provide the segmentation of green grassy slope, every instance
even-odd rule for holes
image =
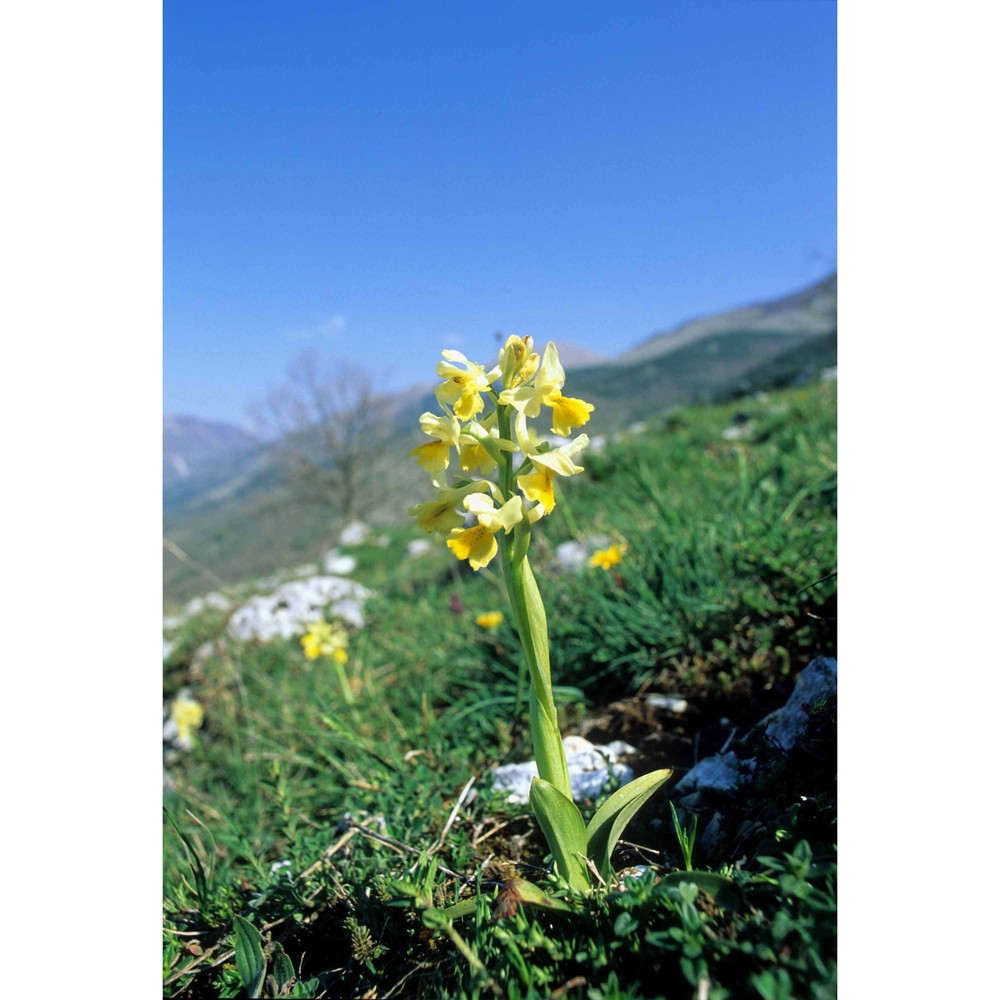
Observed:
[[[806,785],[776,787],[736,854],[698,851],[695,864],[731,874],[739,889],[738,904],[687,894],[647,876],[620,893],[594,893],[570,916],[528,910],[492,923],[488,914],[499,885],[516,870],[539,881],[546,851],[525,808],[505,805],[480,779],[488,765],[529,755],[519,647],[507,619],[495,634],[476,628],[476,613],[504,606],[493,567],[476,574],[456,562],[439,538],[429,554],[410,560],[406,545],[423,534],[403,516],[401,503],[385,547],[360,547],[357,580],[375,590],[365,628],[352,636],[347,670],[357,700],[347,705],[329,667],[305,661],[296,638],[264,645],[226,640],[220,613],[208,611],[182,628],[165,669],[166,696],[186,686],[206,709],[195,748],[170,764],[165,804],[184,837],[164,826],[165,996],[241,996],[240,965],[231,950],[237,915],[265,930],[265,960],[276,980],[261,995],[277,996],[289,962],[305,985],[287,986],[284,996],[535,996],[597,997],[692,996],[707,976],[714,996],[832,997],[835,992],[835,917],[832,911],[833,804]],[[691,765],[694,736],[722,718],[744,726],[786,699],[797,672],[815,655],[836,654],[836,383],[818,383],[757,399],[648,417],[646,430],[582,457],[587,472],[562,485],[557,508],[534,532],[530,555],[548,611],[555,683],[577,688],[562,699],[562,723],[577,732],[585,718],[622,732],[639,690],[681,693],[700,729],[637,728],[632,738],[644,746],[643,768]],[[627,544],[624,560],[613,569],[560,573],[553,560],[558,543],[598,535]],[[468,897],[470,890],[420,855],[430,849],[446,869],[481,880],[483,902],[446,932],[426,926],[411,893],[425,891],[438,908]],[[661,873],[677,861],[666,788],[648,805],[627,838],[654,850]],[[475,773],[479,795],[448,821],[460,790]],[[738,410],[748,421],[739,440],[722,437]],[[374,841],[352,821],[416,852]],[[566,392],[588,395],[576,378]],[[700,754],[713,752],[703,734]]]

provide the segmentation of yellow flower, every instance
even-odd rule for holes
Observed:
[[[589,565],[596,568],[598,567],[607,570],[620,562],[627,547],[624,543],[620,544],[613,544],[606,549],[595,551],[589,559]]]
[[[524,493],[527,498],[539,502],[546,514],[551,513],[555,505],[553,474],[551,470],[543,468],[534,473],[523,474],[517,478],[517,485]]]
[[[460,526],[464,519],[455,509],[456,500],[446,492],[437,499],[408,508],[407,513],[416,517],[419,527],[426,532],[431,533],[435,531],[445,535],[453,528]]]
[[[419,445],[407,454],[414,456],[421,467],[432,474],[446,469],[450,461],[450,445],[445,441],[438,440]]]
[[[471,493],[465,497],[464,506],[477,517],[477,524],[467,529],[453,529],[447,544],[459,560],[467,559],[474,570],[478,570],[489,564],[499,551],[494,535],[501,530],[508,534],[525,516],[524,504],[521,496],[515,496],[497,508],[489,495],[484,493]]]
[[[486,527],[493,533],[503,530],[508,534],[517,523],[521,521],[524,515],[523,502],[520,497],[514,496],[498,509],[490,496],[484,493],[473,493],[465,497],[464,504],[466,509],[475,514],[480,524]]]
[[[560,436],[567,437],[572,428],[583,426],[589,419],[594,406],[579,399],[563,396],[561,391],[565,381],[565,373],[559,360],[557,348],[550,342],[547,346],[533,384],[505,390],[498,396],[501,403],[513,406],[520,415],[531,418],[538,417],[542,403],[553,409],[553,432]]]
[[[520,413],[532,418],[539,416],[541,404],[551,396],[559,394],[565,381],[565,373],[559,361],[557,349],[553,343],[549,342],[542,358],[533,384],[505,390],[498,396],[501,403],[512,406]]]
[[[419,418],[421,430],[429,436],[457,447],[461,430],[461,426],[458,420],[449,413],[438,415],[426,410]]]
[[[201,705],[187,692],[183,690],[174,701],[171,710],[171,717],[177,728],[177,734],[178,742],[182,745],[191,744],[194,730],[202,727],[204,716],[204,711]]]
[[[527,415],[520,411],[515,418],[515,434],[522,451],[537,468],[544,467],[562,476],[572,476],[584,471],[582,466],[575,465],[573,458],[589,444],[589,436],[582,433],[566,444],[543,452],[538,450],[531,438],[527,425]]]
[[[594,409],[593,405],[581,400],[556,394],[546,401],[547,405],[551,406],[553,411],[553,433],[563,437],[569,436],[571,428],[583,426],[590,419],[590,414]]]
[[[328,623],[323,620],[317,620],[309,625],[308,632],[301,638],[301,644],[308,660],[314,660],[322,656],[328,656],[338,663],[345,663],[348,657],[347,652],[348,636],[343,627],[337,623]]]
[[[461,525],[464,519],[455,509],[467,495],[491,486],[486,480],[474,480],[460,487],[441,490],[437,499],[412,506],[406,510],[408,514],[416,517],[419,527],[428,533],[435,532],[446,534],[452,529]]]
[[[463,471],[473,471],[477,469],[484,475],[490,475],[497,466],[501,443],[498,430],[493,425],[489,428],[476,421],[471,421],[467,433],[461,433],[459,440],[459,461]]]
[[[497,628],[503,620],[503,614],[499,611],[492,611],[479,614],[475,620],[476,624],[482,628],[492,630]]]
[[[455,414],[461,421],[469,420],[484,409],[484,403],[480,394],[488,390],[491,383],[500,376],[500,368],[496,367],[487,373],[483,366],[471,362],[460,351],[446,350],[441,353],[445,360],[438,363],[436,367],[436,373],[445,380],[435,390],[436,397],[441,404],[452,406]],[[458,365],[465,365],[464,369]]]
[[[448,546],[459,560],[467,559],[474,570],[478,570],[489,564],[498,552],[498,546],[493,533],[490,529],[481,524],[477,524],[470,528],[463,530],[457,528],[452,530],[451,537],[447,542]]]
[[[503,376],[502,383],[505,389],[515,388],[527,381],[535,374],[539,364],[539,355],[532,352],[533,340],[530,336],[522,338],[513,334],[506,342],[499,355],[499,362]]]

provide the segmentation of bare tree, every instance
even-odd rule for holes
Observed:
[[[324,362],[315,352],[307,352],[297,357],[288,370],[286,382],[250,408],[251,416],[261,436],[275,440],[274,451],[294,501],[329,507],[345,520],[367,516],[380,497],[377,484],[390,423],[386,402],[376,395],[371,374],[347,361]]]

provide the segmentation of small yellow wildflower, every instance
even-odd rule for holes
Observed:
[[[202,726],[204,717],[204,711],[201,705],[190,695],[186,692],[181,692],[172,704],[171,716],[177,728],[177,738],[180,745],[190,746],[194,731]]]
[[[589,559],[589,566],[608,570],[613,566],[620,562],[627,547],[625,544],[613,544],[606,549],[595,551]]]
[[[318,620],[310,624],[308,631],[300,641],[306,656],[310,660],[314,660],[322,656],[328,656],[337,663],[343,664],[348,660],[347,649],[348,636],[343,627],[336,623],[328,623],[322,620]]]
[[[475,620],[476,624],[485,629],[494,630],[500,625],[503,620],[503,613],[499,611],[492,611],[479,614]]]

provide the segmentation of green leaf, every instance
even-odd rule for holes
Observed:
[[[273,975],[279,988],[283,987],[285,983],[289,982],[294,979],[295,975],[294,967],[288,955],[278,946],[278,953],[274,963],[273,971]]]
[[[594,861],[602,877],[608,879],[612,876],[611,855],[625,828],[640,808],[673,773],[669,768],[655,771],[636,779],[612,794],[597,811],[586,828],[586,855]]]
[[[260,935],[254,925],[241,916],[236,916],[234,922],[236,967],[240,978],[250,998],[259,998],[263,984],[266,970],[266,965],[263,954]]]
[[[208,890],[206,874],[197,852],[191,841],[180,828],[168,810],[163,806],[163,811],[168,821],[183,843],[194,876],[196,889],[200,905],[204,908],[208,899]]]
[[[558,874],[567,880],[573,888],[585,890],[591,887],[585,859],[586,837],[583,819],[577,806],[553,785],[541,778],[533,778],[529,794],[529,801],[534,814],[542,830],[555,861]]]

